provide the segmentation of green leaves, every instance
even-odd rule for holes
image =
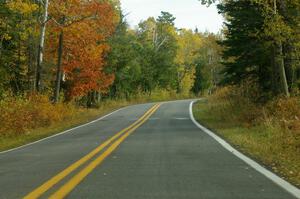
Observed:
[[[205,5],[209,6],[210,5],[216,2],[216,0],[198,0],[201,1],[202,4]]]
[[[177,84],[177,66],[175,62],[175,59],[177,51],[176,28],[174,26],[174,22],[175,18],[169,13],[164,12],[156,19],[151,17],[139,24],[139,28],[135,30],[130,30],[125,21],[121,21],[116,32],[111,41],[112,50],[108,57],[109,62],[108,65],[115,71],[116,77],[115,82],[111,90],[111,94],[115,96],[125,96],[127,97],[136,93],[137,89],[146,92],[152,92],[156,87],[167,88],[175,88]]]
[[[296,22],[299,18],[296,13],[300,10],[299,4],[292,0],[270,0],[266,1],[260,0],[252,0],[236,1],[230,0],[218,5],[219,12],[226,17],[226,38],[222,43],[226,50],[223,55],[225,68],[224,72],[225,74],[224,83],[233,83],[237,84],[246,79],[254,79],[262,90],[262,96],[266,97],[280,94],[289,95],[289,91],[294,87],[299,76],[293,76],[299,68],[299,63],[296,61],[300,54],[299,48],[296,47],[300,40],[299,35],[299,23]]]
[[[30,55],[28,51],[38,31],[35,29],[36,17],[38,10],[38,5],[32,1],[28,0],[23,1],[19,0],[15,0],[13,1],[5,1],[0,3],[0,72],[0,85],[3,89],[17,93],[23,92],[23,90],[29,87],[28,77],[31,72],[31,65],[28,63],[32,63],[34,51]]]

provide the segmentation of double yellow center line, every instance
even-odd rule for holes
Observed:
[[[86,166],[77,173],[67,182],[63,185],[53,194],[48,198],[53,199],[58,199],[63,198],[71,192],[82,180],[98,166],[103,162],[105,158],[109,156],[124,140],[138,128],[148,120],[151,116],[160,106],[160,104],[156,104],[151,108],[140,118],[132,124],[126,128],[119,132],[96,148],[88,154],[65,169],[50,179],[40,186],[24,197],[24,199],[35,199],[39,197],[46,192],[56,184],[58,183],[82,165],[94,157],[98,154],[100,155],[92,161]],[[99,153],[106,147],[108,148],[102,153]]]

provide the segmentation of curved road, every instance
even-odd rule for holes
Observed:
[[[130,106],[113,113],[104,118],[62,134],[18,149],[0,154],[0,199],[29,198],[43,198],[110,199],[292,199],[296,198],[264,176],[227,150],[211,137],[199,129],[191,120],[189,110],[190,100],[163,103],[159,105],[149,104]]]

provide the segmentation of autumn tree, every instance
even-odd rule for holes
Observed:
[[[222,61],[222,53],[224,49],[219,43],[223,40],[222,35],[218,34],[208,33],[195,33],[202,38],[202,44],[196,52],[196,54],[194,63],[196,67],[195,71],[195,75],[194,84],[192,90],[195,94],[203,94],[206,92],[209,94],[213,93],[221,83],[222,79],[224,78],[224,74],[222,72],[223,68]]]
[[[18,0],[12,1],[1,1],[0,4],[0,78],[0,92],[10,91],[14,94],[21,94],[30,87],[32,81],[31,76],[34,70],[34,64],[33,64],[35,57],[33,49],[36,36],[36,28],[35,30],[36,17],[38,9],[38,5],[33,2],[35,1],[27,0],[24,1]]]
[[[74,97],[80,97],[88,94],[92,92],[106,92],[108,88],[112,83],[114,78],[114,74],[109,74],[105,71],[104,64],[105,62],[104,57],[109,50],[110,49],[106,42],[107,38],[111,35],[114,30],[115,24],[117,20],[112,5],[107,2],[100,2],[96,0],[87,2],[78,0],[62,1],[57,0],[50,5],[50,12],[52,17],[51,28],[52,32],[51,36],[52,49],[57,49],[58,54],[56,76],[56,82],[54,99],[57,101],[60,88],[60,83],[62,79],[62,71],[64,76],[64,87],[66,100],[70,100]]]
[[[202,37],[198,34],[195,33],[191,30],[189,30],[183,29],[179,31],[177,39],[178,41],[178,49],[176,58],[176,62],[178,65],[177,74],[178,72],[178,92],[183,94],[188,95],[192,88],[194,84],[194,78],[196,67],[197,52],[198,52],[202,45]]]

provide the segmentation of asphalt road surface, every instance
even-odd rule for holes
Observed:
[[[191,119],[189,109],[191,101],[187,100],[157,104],[145,104],[126,107],[106,117],[57,136],[11,151],[0,154],[0,199],[29,198],[48,198],[57,199],[61,198],[90,199],[292,199],[297,198],[253,168],[219,144],[216,140],[198,128]]]

